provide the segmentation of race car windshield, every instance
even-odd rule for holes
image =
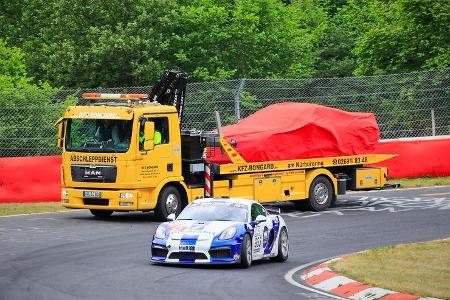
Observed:
[[[93,152],[101,152],[105,153],[110,152],[124,152],[128,151],[130,145],[132,128],[132,120],[82,119],[72,119],[68,122],[66,138],[66,151]]]
[[[214,221],[228,221],[243,222],[247,222],[248,214],[248,208],[244,205],[235,204],[229,203],[194,203],[187,206],[181,213],[176,220],[191,220]]]

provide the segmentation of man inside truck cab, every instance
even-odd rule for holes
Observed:
[[[108,120],[103,120],[105,121],[98,122],[97,128],[95,134],[95,139],[99,141],[112,141],[114,145],[115,145],[119,144],[120,140],[120,130],[118,125],[114,121]]]
[[[154,122],[155,127],[153,139],[153,143],[154,145],[158,145],[162,143],[167,143],[166,137],[168,133],[167,132],[167,119],[163,118],[153,118],[155,119],[151,119],[148,121]],[[144,131],[144,127],[145,121],[142,121],[140,125],[139,142],[139,146],[140,150],[143,150],[145,140]]]

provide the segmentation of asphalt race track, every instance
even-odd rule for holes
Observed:
[[[290,257],[286,263],[263,262],[254,264],[249,270],[229,267],[180,267],[151,265],[148,258],[151,235],[158,224],[151,213],[115,213],[109,220],[99,220],[92,217],[88,211],[75,211],[67,213],[54,213],[7,217],[0,217],[0,299],[76,299],[83,298],[106,299],[320,299],[327,298],[292,285],[285,281],[284,276],[291,268],[320,259],[378,246],[450,237],[450,187],[366,192],[349,194],[339,198],[337,207],[321,213],[295,211],[290,204],[281,204],[283,214],[289,227],[290,247]]]

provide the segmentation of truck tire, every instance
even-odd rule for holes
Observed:
[[[106,210],[102,210],[90,209],[91,214],[98,218],[106,218],[110,216],[114,212],[112,211]]]
[[[158,201],[156,207],[154,211],[157,218],[161,220],[166,220],[167,216],[173,213],[178,216],[182,209],[182,204],[183,204],[180,193],[179,193],[178,189],[173,186],[167,186],[159,193]]]
[[[333,187],[331,181],[327,177],[323,176],[317,176],[312,182],[310,186],[309,193],[308,205],[311,210],[316,211],[321,211],[325,210],[330,207],[334,197]]]

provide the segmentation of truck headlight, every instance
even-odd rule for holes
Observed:
[[[219,237],[219,240],[227,240],[231,239],[235,236],[236,232],[236,228],[233,226],[228,228],[221,233]]]
[[[124,199],[128,199],[133,198],[133,194],[131,193],[120,193],[119,196],[119,198]]]
[[[160,239],[164,239],[166,234],[166,227],[164,226],[158,226],[158,227],[155,233],[155,238]]]
[[[120,201],[119,204],[121,206],[133,206],[133,202],[124,202]]]
[[[61,193],[62,198],[67,197],[69,196],[69,192],[66,190],[62,190]]]
[[[70,202],[69,201],[68,199],[62,199],[61,203],[62,201],[62,204],[66,204]]]

